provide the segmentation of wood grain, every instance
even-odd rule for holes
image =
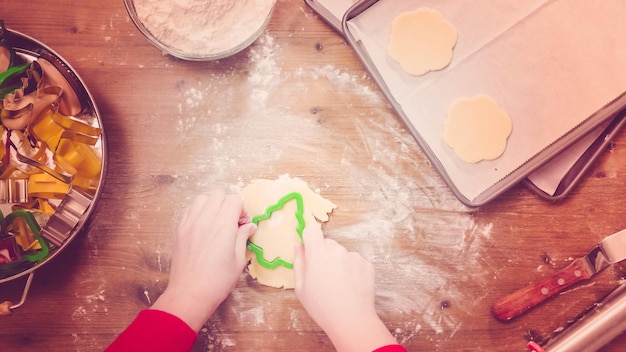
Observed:
[[[511,322],[501,323],[489,311],[495,301],[521,287],[556,273],[607,235],[625,227],[623,195],[626,190],[626,135],[621,132],[569,197],[558,203],[546,202],[519,184],[488,205],[473,209],[465,207],[452,194],[384,98],[351,48],[300,0],[279,0],[266,36],[236,56],[216,62],[186,62],[163,55],[140,35],[126,14],[122,1],[71,0],[54,3],[35,0],[24,2],[2,2],[0,13],[7,26],[44,42],[71,63],[89,87],[102,114],[109,149],[107,177],[98,207],[80,235],[55,259],[36,272],[26,304],[9,317],[0,318],[0,351],[102,351],[128,324],[162,292],[167,282],[172,231],[187,202],[196,194],[220,187],[235,192],[255,178],[275,178],[285,173],[301,178],[339,206],[324,227],[325,234],[372,261],[377,271],[377,310],[395,337],[411,351],[524,351],[528,338],[543,340],[613,289],[626,271],[618,264],[556,296]],[[298,303],[293,292],[262,287],[243,273],[236,289],[202,331],[194,351],[333,351],[331,343]],[[23,283],[18,280],[0,285],[0,300],[18,298]],[[626,346],[625,336],[605,347],[604,352],[622,351]],[[251,77],[269,78],[255,84]]]

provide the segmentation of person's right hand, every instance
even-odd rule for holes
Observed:
[[[375,312],[375,272],[372,264],[354,252],[349,252],[334,240],[324,238],[320,229],[311,229],[307,228],[303,235],[304,245],[297,248],[294,264],[295,280],[295,292],[302,305],[314,321],[325,331],[338,351],[372,351],[382,346],[397,343]]]
[[[168,285],[164,293],[157,299],[152,308],[162,310],[178,316],[197,332],[234,288],[247,262],[245,256],[247,240],[256,230],[256,226],[251,222],[243,208],[242,199],[236,195],[228,195],[222,190],[217,190],[209,194],[197,196],[184,213],[177,228]]]

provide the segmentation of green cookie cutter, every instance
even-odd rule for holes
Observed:
[[[298,222],[296,229],[301,242],[303,237],[303,231],[305,227],[303,199],[301,194],[297,192],[293,192],[284,196],[275,204],[268,207],[264,213],[253,217],[252,222],[257,225],[260,221],[269,220],[273,212],[280,210],[289,202],[295,200],[296,202],[296,211],[295,215]],[[293,268],[293,264],[280,257],[278,257],[271,261],[268,261],[264,256],[264,249],[250,241],[248,241],[247,246],[252,252],[256,254],[256,258],[259,264],[264,267],[270,269],[274,269],[279,266],[282,266],[290,269]]]
[[[23,87],[22,77],[25,77],[25,72],[31,67],[30,63],[25,62],[25,60],[19,56],[9,42],[6,36],[7,34],[7,30],[5,26],[4,21],[0,20],[0,47],[5,47],[9,54],[8,59],[8,66],[6,70],[0,73],[0,99],[4,99],[6,95],[15,91],[15,89]]]
[[[5,233],[8,226],[15,218],[19,217],[23,218],[37,241],[42,248],[35,253],[23,255],[21,256],[20,260],[0,266],[0,269],[5,270],[10,269],[26,261],[33,263],[37,262],[46,257],[49,252],[49,248],[43,238],[39,235],[40,231],[40,228],[31,212],[19,209],[12,212],[5,217],[0,210],[0,232]]]

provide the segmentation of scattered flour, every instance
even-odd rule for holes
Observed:
[[[85,301],[72,312],[72,320],[78,320],[91,321],[92,319],[91,314],[102,314],[107,315],[109,311],[107,305],[105,293],[106,281],[102,280],[84,280],[76,290],[80,290],[83,286],[87,288],[87,284],[91,284],[95,281],[99,281],[98,288],[92,293],[84,295],[80,292],[76,292],[76,297],[80,297]]]
[[[259,307],[254,307],[249,309],[243,310],[238,312],[239,317],[247,323],[246,325],[259,326],[265,324],[264,315],[264,310],[262,306],[257,306]]]
[[[277,64],[276,59],[279,52],[279,48],[276,44],[274,38],[269,35],[264,35],[259,38],[259,45],[252,47],[250,51],[250,60],[254,63],[251,67],[248,77],[252,95],[250,96],[252,104],[263,104],[265,103],[272,88],[278,84],[279,80],[277,80],[281,72],[280,68]]]

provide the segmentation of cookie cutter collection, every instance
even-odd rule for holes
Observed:
[[[66,242],[95,199],[103,171],[103,135],[94,106],[89,105],[88,94],[78,78],[64,62],[51,52],[30,48],[22,51],[23,42],[13,43],[21,38],[6,28],[4,22],[0,19],[0,124],[1,128],[0,161],[0,282],[24,273],[46,259]],[[0,304],[0,315],[10,314],[11,310],[22,304],[32,280],[32,272],[28,279],[21,302],[17,305],[6,302]]]

